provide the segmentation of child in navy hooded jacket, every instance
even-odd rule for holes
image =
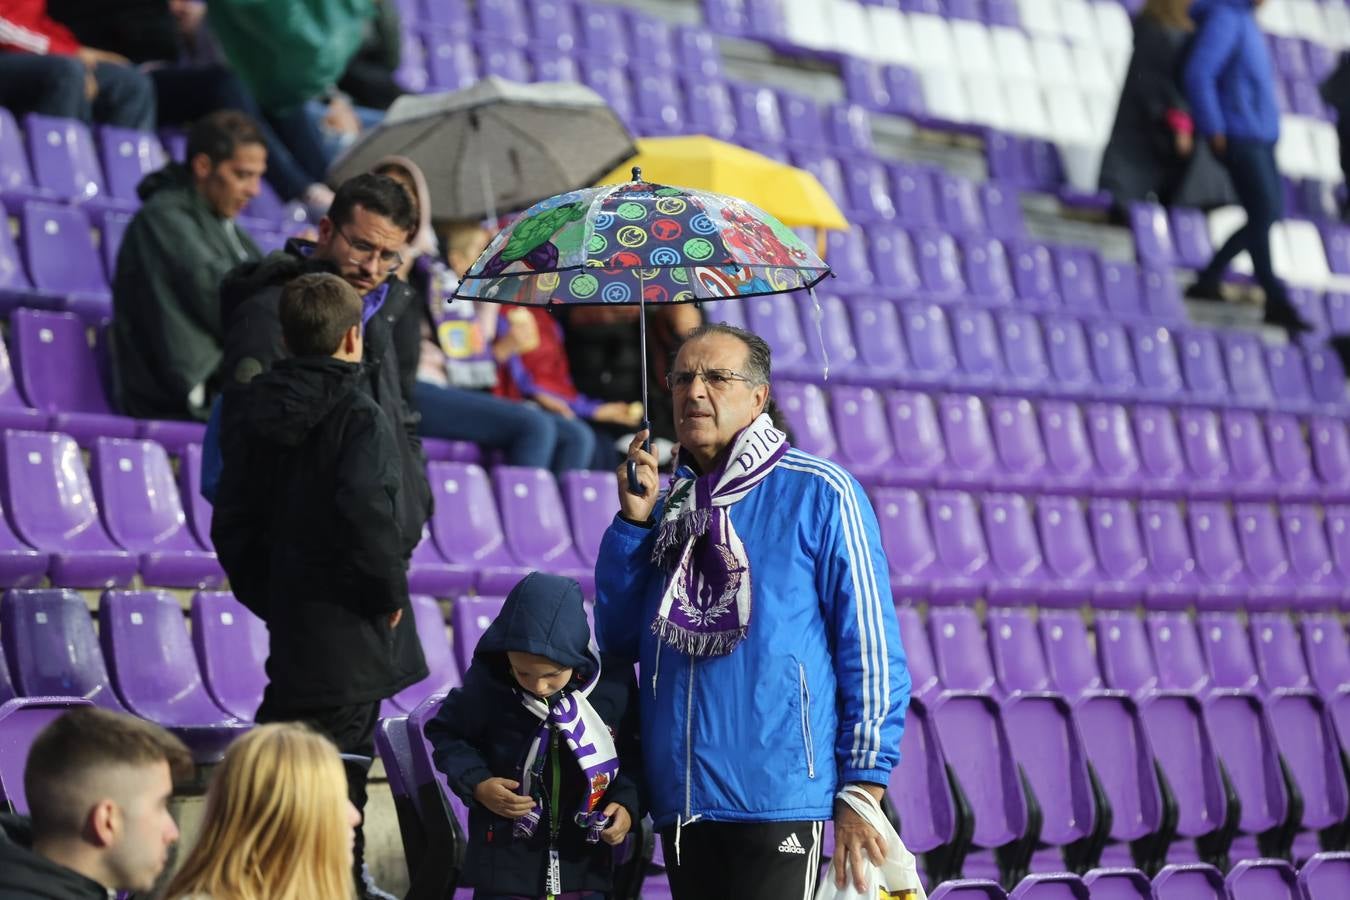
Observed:
[[[468,844],[461,885],[476,888],[475,897],[544,897],[549,895],[606,893],[612,889],[614,848],[638,820],[637,689],[631,661],[599,657],[592,647],[580,589],[571,579],[535,572],[523,579],[508,595],[502,610],[480,640],[462,687],[451,691],[426,729],[435,764],[470,809]]]

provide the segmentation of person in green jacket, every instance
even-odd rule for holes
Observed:
[[[244,114],[226,109],[200,119],[189,132],[186,164],[173,163],[145,177],[137,189],[144,204],[129,224],[119,250],[113,284],[113,316],[110,331],[115,404],[122,413],[133,417],[206,421],[217,386],[217,370],[223,357],[223,335],[218,288],[225,273],[242,263],[262,257],[254,241],[234,220],[257,192],[266,167],[266,153],[258,126]]]

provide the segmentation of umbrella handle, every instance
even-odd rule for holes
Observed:
[[[637,473],[637,461],[629,458],[626,463],[628,484],[627,489],[629,493],[635,496],[645,496],[646,490],[639,480]],[[651,452],[651,441],[649,436],[642,444],[644,452]],[[649,430],[650,424],[644,419],[640,426],[640,430]]]

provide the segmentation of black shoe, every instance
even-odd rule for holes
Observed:
[[[1184,290],[1184,297],[1189,300],[1216,303],[1225,301],[1217,285],[1211,285],[1198,280]]]
[[[1350,335],[1342,335],[1333,336],[1329,341],[1329,345],[1338,356],[1342,365],[1343,371],[1350,375]]]
[[[1265,305],[1263,320],[1265,324],[1284,328],[1292,339],[1300,334],[1312,331],[1312,326],[1302,318],[1295,307],[1286,300],[1282,301],[1268,301]]]

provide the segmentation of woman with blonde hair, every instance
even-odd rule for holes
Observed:
[[[353,896],[352,840],[360,815],[348,799],[346,775],[336,747],[328,739],[300,723],[279,723],[258,726],[230,746],[208,789],[202,830],[196,843],[164,894],[170,900],[344,900]]]
[[[1098,186],[1112,195],[1117,213],[1123,218],[1132,202],[1151,200],[1167,205],[1210,207],[1233,201],[1234,195],[1223,171],[1204,146],[1197,147],[1188,104],[1179,77],[1196,27],[1188,12],[1192,0],[1147,0],[1134,20],[1134,49],[1122,88],[1114,125],[1102,162]]]

